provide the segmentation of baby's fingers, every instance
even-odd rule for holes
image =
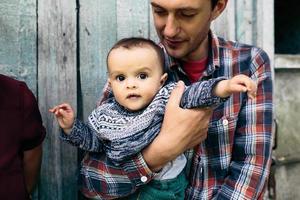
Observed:
[[[59,106],[54,106],[56,107],[51,108],[48,110],[49,112],[54,113],[57,111],[58,107]]]
[[[247,87],[241,84],[235,84],[230,87],[232,87],[232,91],[235,92],[246,92],[247,91]]]
[[[56,106],[48,110],[49,112],[53,113],[56,117],[60,117],[64,115],[62,114],[63,108],[62,110],[61,105],[57,105],[59,106]]]
[[[251,97],[249,98],[254,99],[256,96],[256,91],[248,91],[247,93],[248,97]]]
[[[247,85],[247,87],[248,93],[247,93],[250,98],[253,99],[256,97],[257,89],[257,85],[254,81],[250,80],[250,81]]]

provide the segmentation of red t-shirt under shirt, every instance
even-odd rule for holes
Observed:
[[[208,58],[206,57],[202,59],[197,61],[188,61],[183,63],[183,69],[187,75],[191,83],[197,82],[202,75],[206,68]]]

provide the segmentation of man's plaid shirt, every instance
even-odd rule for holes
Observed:
[[[269,59],[266,53],[261,49],[251,46],[228,41],[217,37],[210,32],[210,48],[207,68],[202,79],[216,78],[222,76],[230,78],[238,74],[245,74],[257,82],[258,86],[256,99],[251,100],[246,93],[237,93],[231,96],[226,102],[215,109],[209,127],[207,139],[199,145],[191,158],[191,164],[189,176],[189,184],[186,190],[186,199],[262,199],[263,193],[269,172],[271,162],[273,105],[272,94],[272,77]],[[109,199],[123,195],[130,191],[134,192],[153,178],[154,174],[148,167],[141,154],[126,162],[121,166],[122,170],[106,163],[99,161],[100,153],[87,153],[82,162],[79,179],[81,190],[85,196],[100,199]],[[181,79],[190,84],[179,62],[167,56],[166,63],[170,69],[169,78],[175,81]]]

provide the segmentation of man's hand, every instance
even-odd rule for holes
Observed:
[[[75,116],[74,112],[72,108],[69,104],[65,103],[58,105],[49,110],[49,112],[53,113],[56,117],[60,127],[63,129],[66,134],[68,134],[70,133],[74,122]]]
[[[184,83],[181,81],[179,81],[176,88],[173,90],[167,105],[162,127],[159,134],[151,144],[146,148],[142,152],[145,160],[148,165],[152,171],[156,171],[160,169],[168,162],[174,159],[179,155],[188,149],[192,148],[200,143],[207,138],[207,134],[208,126],[212,113],[212,109],[183,109],[179,107],[181,97],[184,91]]]

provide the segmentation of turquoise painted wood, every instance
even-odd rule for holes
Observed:
[[[36,38],[37,35],[36,30],[36,17],[37,19],[36,10],[36,0],[1,0],[0,3],[0,67],[0,73],[5,74],[26,82],[30,89],[36,94],[37,90],[37,68],[36,45],[37,47]]]
[[[140,36],[155,39],[156,35],[155,35],[151,19],[150,6],[148,0],[141,0],[137,1],[133,0],[129,1],[120,0],[116,1],[98,1],[82,0],[80,3],[80,25],[79,29],[80,33],[80,95],[80,105],[83,119],[86,119],[90,112],[95,106],[103,87],[107,79],[106,58],[109,50],[117,40],[125,37]]]
[[[80,117],[86,118],[95,107],[96,103],[99,98],[106,80],[106,55],[111,47],[117,39],[117,31],[116,1],[98,0],[99,1],[90,0],[82,0],[80,3],[80,22],[79,31],[80,35],[79,46],[79,52],[80,64],[79,68],[80,76],[80,83],[79,94],[80,100],[78,103],[80,104],[79,108],[81,112]]]
[[[43,162],[40,179],[41,179],[39,199],[46,200],[50,199],[56,200],[77,199],[77,178],[76,174],[77,166],[77,149],[59,140],[59,129],[55,118],[48,111],[49,108],[63,102],[69,102],[77,110],[77,65],[76,52],[77,48],[76,31],[77,20],[76,19],[76,2],[63,0],[40,0],[38,3],[38,68],[38,93],[40,110],[47,130],[47,135],[44,143]]]
[[[148,0],[126,0],[128,1],[121,0],[117,0],[117,38],[120,39],[126,37],[134,36],[149,37],[149,9],[150,3],[149,5]]]

